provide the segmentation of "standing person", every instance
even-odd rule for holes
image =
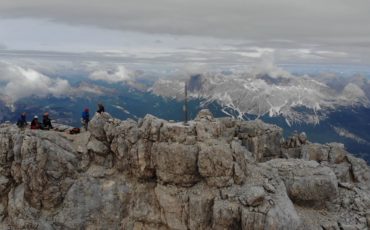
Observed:
[[[97,114],[98,112],[100,114],[105,112],[105,108],[104,108],[103,104],[99,103],[98,106]]]
[[[83,126],[87,132],[89,120],[90,118],[89,111],[88,107],[87,109],[86,107],[82,113],[82,118],[81,118]]]
[[[51,123],[51,119],[49,117],[49,113],[47,112],[45,112],[43,118],[43,129],[47,130],[52,129],[53,129],[53,127]]]
[[[34,116],[34,117],[31,123],[31,129],[41,129],[41,125],[38,120],[38,116]]]
[[[17,126],[22,129],[23,127],[24,129],[27,125],[26,117],[26,113],[24,112],[23,112],[17,122]]]

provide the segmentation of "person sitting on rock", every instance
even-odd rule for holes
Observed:
[[[87,132],[88,127],[89,119],[90,121],[89,109],[87,108],[86,107],[82,113],[81,121],[82,121],[83,126]]]
[[[20,128],[25,128],[27,125],[26,117],[26,113],[24,112],[23,112],[17,122],[17,126]]]
[[[105,112],[105,108],[104,108],[103,104],[99,103],[98,106],[97,114],[98,112],[100,114]]]
[[[38,116],[34,116],[34,117],[31,123],[31,129],[41,129],[41,125],[38,120]]]
[[[53,129],[53,127],[51,123],[51,119],[49,117],[49,113],[47,112],[45,112],[43,118],[43,129],[47,130],[52,129]]]

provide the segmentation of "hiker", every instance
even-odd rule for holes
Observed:
[[[31,129],[41,129],[41,125],[38,120],[38,116],[34,116],[34,117],[31,123]]]
[[[97,114],[98,112],[100,114],[105,112],[105,108],[104,108],[103,104],[99,103],[98,106]]]
[[[25,128],[27,125],[26,117],[26,113],[24,112],[23,112],[17,122],[17,126],[20,128]]]
[[[53,129],[53,127],[51,123],[51,119],[49,117],[49,113],[47,112],[45,112],[43,118],[43,129],[47,130],[52,129]]]
[[[89,109],[87,108],[86,107],[82,113],[81,121],[83,125],[83,126],[87,132],[89,120],[90,118],[89,113]]]

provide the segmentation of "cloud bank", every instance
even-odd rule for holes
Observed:
[[[32,49],[49,50],[57,46],[62,49],[98,50],[119,50],[123,47],[125,55],[135,53],[147,57],[167,55],[168,48],[183,48],[201,52],[200,48],[207,48],[205,56],[184,54],[179,52],[169,58],[185,55],[185,60],[194,61],[221,55],[227,59],[232,52],[239,57],[255,58],[259,56],[259,52],[247,52],[252,47],[268,47],[277,50],[282,49],[278,59],[287,62],[297,59],[321,61],[327,59],[358,62],[369,60],[370,46],[370,13],[370,1],[366,0],[347,1],[343,0],[303,0],[299,1],[289,0],[218,0],[190,0],[184,1],[158,0],[153,3],[143,0],[80,0],[70,1],[30,0],[26,1],[2,0],[0,5],[0,33],[6,41],[0,41],[8,46],[26,50],[30,45]],[[203,47],[198,47],[193,44],[199,38],[204,38]],[[13,20],[23,19],[31,24],[21,25]],[[185,37],[189,37],[179,45],[174,41]],[[231,49],[227,49],[228,40],[234,40]],[[146,52],[151,48],[159,48],[160,52]],[[213,45],[213,39],[220,39],[225,41]],[[149,46],[136,46],[138,42]],[[124,33],[135,32],[137,34],[119,34]],[[22,29],[14,30],[19,25]],[[5,25],[1,24],[5,20]],[[206,45],[211,44],[211,48]]]
[[[3,97],[5,97],[8,104],[11,104],[15,102],[20,99],[32,96],[41,97],[52,96],[59,97],[64,96],[70,94],[72,89],[67,80],[62,79],[58,78],[51,78],[33,69],[28,68],[24,68],[20,66],[9,63],[4,62],[0,62],[0,87]]]
[[[104,1],[96,0],[59,1],[41,0],[16,1],[11,0],[2,0],[0,8],[0,15],[13,18],[20,17],[47,18],[65,23],[90,25],[113,29],[129,31],[138,31],[148,33],[158,33],[233,38],[256,39],[305,40],[314,40],[319,39],[328,41],[349,42],[358,41],[362,39],[368,39],[370,32],[368,26],[370,19],[368,12],[370,2],[366,0],[347,1],[343,0],[304,0],[300,1],[288,0],[275,1],[271,0],[264,1],[256,0],[222,0],[218,1],[208,0],[199,1],[195,0],[182,1],[164,0],[158,0],[154,4],[144,0],[108,0]]]

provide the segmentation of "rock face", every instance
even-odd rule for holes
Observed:
[[[20,130],[11,124],[0,125],[0,229],[141,229],[242,229],[365,229],[370,228],[370,170],[364,161],[346,152],[342,145],[335,143],[323,145],[309,143],[305,134],[297,135],[287,142],[282,141],[282,128],[259,121],[240,121],[227,118],[215,119],[209,111],[203,111],[186,126],[181,123],[171,123],[149,115],[138,122],[131,120],[122,121],[112,118],[108,113],[98,114],[91,121],[88,132],[74,135],[50,131]]]

